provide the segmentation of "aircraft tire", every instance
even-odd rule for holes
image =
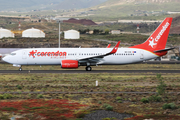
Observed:
[[[19,71],[22,71],[22,68],[19,68]]]
[[[89,66],[87,66],[86,69],[86,71],[91,71],[93,69]]]

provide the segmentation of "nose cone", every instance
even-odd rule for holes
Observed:
[[[10,57],[6,56],[1,59],[5,62],[6,62],[10,61],[7,59]]]

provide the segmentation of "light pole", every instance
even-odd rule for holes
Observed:
[[[64,21],[58,20],[59,24],[59,49],[60,47],[60,33],[61,35],[60,28],[60,24]]]

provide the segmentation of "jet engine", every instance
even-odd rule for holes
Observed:
[[[70,68],[68,69],[78,68],[79,66],[79,62],[75,60],[62,60],[61,63],[61,68]]]

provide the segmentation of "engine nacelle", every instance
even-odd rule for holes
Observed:
[[[70,68],[68,69],[78,68],[79,66],[79,65],[78,61],[74,60],[62,60],[61,63],[61,68]]]

